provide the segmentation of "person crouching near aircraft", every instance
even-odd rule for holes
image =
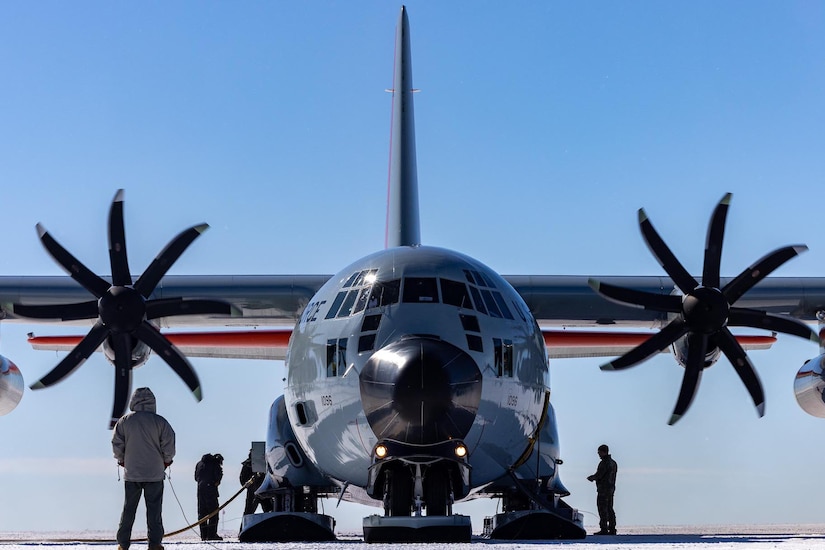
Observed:
[[[239,476],[239,480],[242,487],[252,479],[251,484],[247,487],[245,504],[244,515],[254,514],[259,503],[263,512],[272,512],[273,508],[272,499],[261,499],[254,493],[262,484],[265,479],[265,472],[254,472],[252,466],[252,450],[250,450],[247,458],[241,464],[241,470]]]
[[[132,529],[141,494],[144,498],[147,514],[148,550],[163,550],[161,543],[164,533],[162,520],[163,482],[166,469],[172,464],[175,453],[175,433],[168,421],[156,413],[156,399],[149,387],[135,389],[130,402],[131,411],[118,420],[113,430],[112,443],[114,457],[124,469],[125,500],[117,534],[118,550],[126,550],[130,547]]]
[[[600,462],[595,473],[587,477],[590,482],[595,481],[597,492],[597,507],[600,518],[600,530],[595,535],[616,535],[616,519],[613,505],[617,472],[617,463],[614,461],[609,453],[609,447],[604,444],[598,447],[597,451],[600,458]]]
[[[197,484],[198,516],[200,520],[212,514],[207,520],[200,523],[201,540],[224,540],[217,534],[218,522],[219,493],[218,486],[222,479],[223,473],[222,464],[224,459],[221,454],[210,454],[206,453],[196,465],[195,474],[195,480]]]

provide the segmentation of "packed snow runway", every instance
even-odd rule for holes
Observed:
[[[451,550],[475,550],[489,546],[496,550],[533,549],[548,545],[558,545],[570,550],[644,549],[649,550],[694,550],[705,549],[722,550],[735,549],[825,550],[825,524],[806,524],[802,525],[711,526],[652,526],[627,528],[624,533],[614,536],[590,536],[582,541],[528,541],[502,542],[477,539],[471,544],[450,544]],[[96,531],[92,532],[56,533],[8,532],[0,533],[0,550],[56,547],[65,550],[114,550],[117,546],[112,539],[113,533]],[[215,542],[201,542],[195,534],[182,534],[163,541],[166,550],[259,550],[275,547],[275,544],[240,543],[228,533],[222,533],[226,540]],[[278,550],[388,550],[396,546],[387,544],[366,544],[357,536],[338,535],[343,540],[329,543],[291,543],[277,544]],[[445,546],[438,544],[404,544],[404,550],[431,549]],[[145,542],[134,542],[130,548],[134,550],[147,547]]]

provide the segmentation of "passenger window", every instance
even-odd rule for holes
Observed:
[[[342,376],[346,368],[346,355],[347,339],[342,338],[340,339],[330,339],[327,343],[327,377],[333,377]]]
[[[403,302],[408,303],[439,303],[438,297],[436,279],[427,277],[408,277],[404,279]]]
[[[493,338],[494,352],[494,369],[498,377],[513,377],[513,345],[511,340],[504,340],[497,338]]]
[[[511,340],[503,340],[503,355],[502,360],[504,376],[513,378],[513,345]]]
[[[498,338],[493,338],[494,354],[494,369],[497,377],[501,377],[503,373],[502,340]]]
[[[462,308],[473,309],[465,283],[446,279],[440,279],[442,298],[445,304],[457,306]]]

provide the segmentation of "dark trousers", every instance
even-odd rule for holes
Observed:
[[[600,520],[600,530],[604,532],[614,532],[616,529],[616,519],[613,506],[614,498],[614,493],[611,491],[604,491],[602,492],[597,492],[597,507]]]
[[[159,545],[164,535],[162,520],[163,480],[152,482],[137,482],[125,481],[124,485],[125,491],[124,505],[116,538],[119,545],[125,549],[129,549],[132,529],[135,519],[136,512],[142,493],[146,508],[148,539],[149,545]]]
[[[219,505],[218,499],[219,495],[217,486],[209,483],[199,483],[197,495],[198,505],[198,518],[202,519],[218,509]],[[205,522],[200,524],[201,540],[216,540],[219,518],[217,513]]]
[[[245,505],[244,515],[253,514],[257,508],[258,504],[260,504],[263,512],[272,512],[273,510],[271,499],[259,499],[255,494],[255,490],[252,486],[247,489]]]

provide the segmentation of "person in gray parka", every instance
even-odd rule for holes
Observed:
[[[148,550],[163,550],[161,543],[164,533],[162,522],[162,506],[164,471],[172,462],[175,455],[175,433],[168,421],[156,413],[156,398],[148,387],[136,389],[130,401],[131,412],[120,418],[115,425],[112,438],[113,454],[119,465],[124,467],[125,500],[117,534],[118,550],[129,549],[132,528],[140,498],[143,493],[147,512]]]

